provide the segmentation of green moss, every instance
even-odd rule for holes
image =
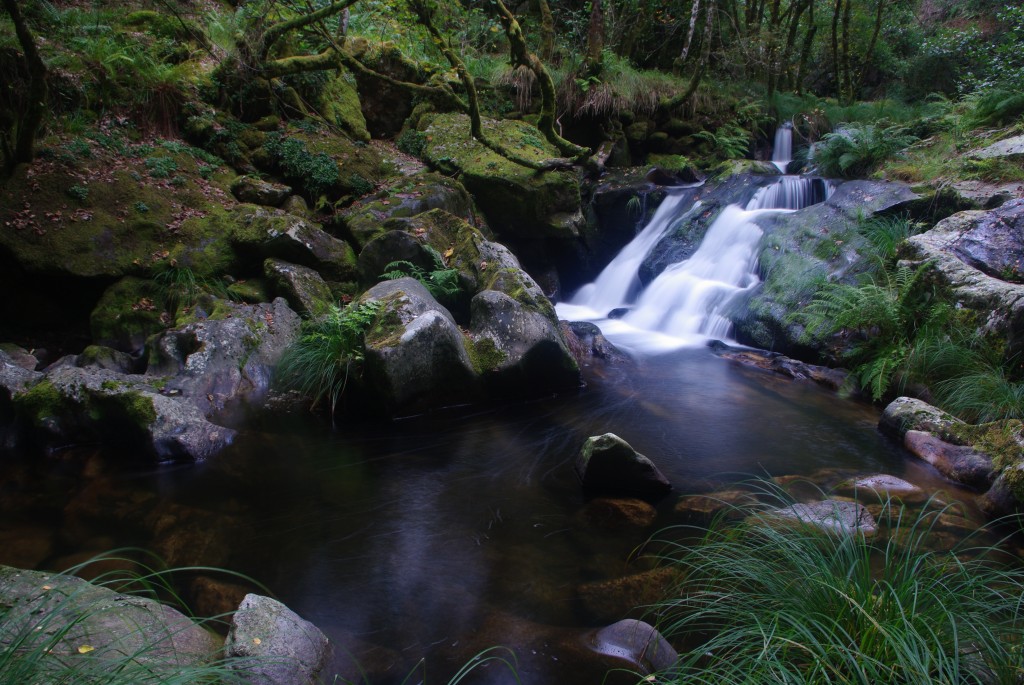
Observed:
[[[467,343],[466,348],[469,354],[474,370],[478,373],[492,372],[498,370],[508,358],[506,353],[499,349],[491,338],[485,337],[474,339],[467,337]]]
[[[356,141],[369,142],[371,137],[366,127],[366,122],[361,109],[358,93],[354,85],[347,76],[347,72],[341,72],[334,78],[329,80],[323,87],[320,97],[320,110],[326,120],[338,126]]]
[[[152,281],[126,276],[105,291],[90,315],[90,330],[93,338],[97,343],[125,351],[140,349],[148,336],[164,328],[160,318],[162,303]]]
[[[56,418],[68,412],[68,402],[57,388],[48,380],[43,380],[21,395],[15,395],[13,401],[15,408],[31,421],[33,425],[39,426],[49,419]]]

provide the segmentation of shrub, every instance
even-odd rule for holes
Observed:
[[[396,144],[399,150],[415,157],[421,157],[427,141],[425,134],[411,128],[405,130],[397,139]]]
[[[816,683],[1015,683],[1022,667],[1024,570],[1003,565],[998,546],[969,546],[970,540],[947,550],[939,548],[941,520],[952,511],[932,501],[914,515],[893,500],[881,501],[878,521],[882,533],[873,539],[858,533],[843,534],[781,521],[769,508],[790,503],[780,491],[765,487],[759,496],[773,500],[770,505],[753,504],[735,508],[741,522],[730,525],[719,519],[696,544],[668,543],[679,550],[665,557],[685,578],[675,595],[655,606],[660,632],[694,645],[664,677],[674,683]]]
[[[364,333],[373,322],[381,305],[378,301],[352,303],[343,309],[332,304],[324,316],[304,322],[299,338],[287,348],[276,370],[275,381],[282,388],[295,390],[312,400],[314,406],[325,400],[329,403],[332,417],[336,410],[338,400],[346,388],[350,376],[358,372],[365,353]]]
[[[178,169],[177,162],[171,157],[153,157],[145,159],[145,165],[149,172],[149,174],[152,178],[161,179],[171,178]]]
[[[277,162],[285,175],[301,183],[310,195],[314,197],[324,194],[339,183],[340,175],[337,164],[329,155],[323,152],[310,153],[304,142],[295,138],[286,138],[276,133],[268,135],[264,148]]]
[[[849,124],[834,132],[824,135],[815,149],[814,160],[822,174],[829,176],[837,176],[850,178],[867,176],[885,161],[899,153],[917,140],[903,128],[898,126],[861,125]]]

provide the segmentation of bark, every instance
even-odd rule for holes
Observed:
[[[782,71],[783,78],[782,83],[784,88],[789,88],[792,81],[792,57],[796,44],[796,39],[803,14],[812,3],[812,0],[805,0],[794,4],[791,9],[789,27],[785,45],[781,59]]]
[[[814,38],[818,28],[814,15],[814,10],[815,2],[812,0],[809,2],[808,21],[808,27],[804,36],[804,40],[795,78],[795,90],[797,94],[802,94],[804,76],[811,52],[813,46]]]
[[[695,31],[701,5],[700,0],[693,0],[688,30],[680,57],[680,63],[685,63],[690,51]]]
[[[873,31],[862,65],[857,78],[854,90],[859,91],[863,84],[868,69],[873,59],[874,51],[882,25],[884,0],[877,0],[876,7],[876,12]]]
[[[341,12],[357,2],[357,0],[337,0],[316,11],[301,15],[292,19],[275,23],[262,32],[260,37],[261,47],[258,54],[261,60],[265,60],[275,42],[289,32],[312,24]]]
[[[595,76],[600,74],[603,62],[604,37],[605,39],[604,18],[600,0],[591,0],[592,8],[588,28],[587,51],[585,74]]]
[[[3,0],[3,6],[11,17],[19,43],[22,49],[29,79],[29,87],[24,110],[16,119],[16,137],[11,151],[9,143],[5,143],[6,166],[11,169],[17,164],[30,162],[34,159],[36,135],[42,121],[46,107],[47,93],[47,68],[39,54],[32,33],[21,14],[18,5],[18,0]]]
[[[852,10],[852,0],[846,0],[846,4],[844,10],[842,20],[842,34],[841,43],[843,83],[843,94],[840,99],[845,104],[852,102],[854,96],[851,69],[850,40],[850,26]]]
[[[541,109],[537,127],[549,142],[559,149],[561,154],[580,159],[590,153],[588,149],[578,146],[561,137],[554,129],[556,109],[556,93],[554,83],[549,73],[537,56],[529,52],[523,32],[518,22],[501,0],[494,0],[500,21],[504,28],[509,46],[511,62],[515,66],[525,66],[533,72],[537,79],[541,94]]]
[[[705,7],[705,20],[700,57],[685,91],[679,95],[665,100],[659,104],[659,108],[667,111],[677,108],[687,103],[694,94],[699,86],[707,67],[710,55],[711,42],[713,30],[713,19],[715,15],[716,0],[707,0]]]
[[[541,18],[541,35],[540,56],[542,60],[549,61],[553,59],[555,55],[555,32],[553,15],[549,4],[547,0],[538,0],[538,4]]]
[[[831,28],[831,48],[835,85],[840,100],[841,98],[841,75],[838,32],[839,28],[839,19],[841,15],[843,0],[836,0],[833,10]]]

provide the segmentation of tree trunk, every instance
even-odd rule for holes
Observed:
[[[843,0],[836,0],[833,10],[831,29],[831,49],[833,65],[833,72],[836,90],[838,99],[842,100],[842,88],[839,46],[839,20],[841,15],[843,4]]]
[[[46,108],[48,71],[37,50],[34,38],[19,9],[17,0],[3,0],[3,5],[11,17],[19,43],[24,53],[24,60],[29,79],[29,86],[26,103],[23,112],[16,114],[16,136],[14,141],[13,150],[7,149],[6,166],[10,169],[18,164],[31,162],[34,158],[36,136]]]
[[[586,63],[584,71],[585,76],[598,76],[601,72],[603,64],[603,54],[605,34],[604,19],[600,0],[592,0],[592,9],[589,21],[588,30]]]
[[[680,64],[685,63],[689,53],[694,35],[701,5],[700,0],[693,0],[693,1],[688,29],[680,57]]]
[[[842,35],[841,42],[843,85],[843,91],[844,95],[840,99],[844,104],[848,104],[852,102],[854,98],[851,68],[850,41],[850,26],[852,10],[852,0],[846,0],[846,4],[844,10],[842,20]]]
[[[538,4],[541,18],[541,33],[540,56],[544,61],[551,61],[555,55],[555,32],[553,15],[549,4],[547,0],[538,0]]]
[[[814,38],[818,28],[814,16],[814,10],[815,2],[812,0],[809,2],[808,23],[808,27],[805,35],[794,83],[796,94],[802,94],[804,76],[813,45]]]
[[[875,20],[872,35],[856,80],[854,90],[859,91],[863,85],[867,71],[873,59],[875,46],[882,26],[884,0],[877,0]]]
[[[666,100],[659,104],[659,109],[670,110],[680,107],[690,100],[699,86],[709,61],[712,35],[713,35],[713,22],[715,14],[716,0],[707,0],[705,7],[705,22],[702,40],[701,53],[686,89],[682,94]]]

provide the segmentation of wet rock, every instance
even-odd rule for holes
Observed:
[[[314,317],[323,313],[335,299],[327,284],[315,270],[278,259],[268,258],[264,263],[264,273],[276,291],[287,300],[292,309],[301,314]]]
[[[331,281],[348,282],[357,280],[358,274],[355,252],[349,244],[330,235],[307,219],[275,210],[243,206],[235,211],[231,228],[231,242],[237,250],[262,258],[274,257],[314,269],[324,278]]]
[[[885,474],[878,474],[859,478],[840,486],[843,489],[851,489],[855,491],[869,491],[881,496],[894,496],[902,498],[909,496],[919,497],[924,495],[924,491],[911,483],[891,475]]]
[[[141,353],[149,337],[165,328],[160,316],[165,305],[162,294],[152,281],[130,276],[119,280],[105,290],[90,314],[90,330],[94,343],[128,353],[137,355]]]
[[[774,372],[796,380],[810,380],[834,390],[838,390],[847,382],[848,371],[809,364],[790,358],[778,353],[755,349],[731,347],[717,342],[712,347],[718,356],[743,364]]]
[[[783,519],[815,527],[827,532],[839,535],[851,535],[855,533],[871,536],[877,534],[877,524],[867,508],[857,503],[839,500],[827,500],[811,503],[798,503],[785,507],[771,510],[765,514],[773,519]]]
[[[17,345],[9,343],[0,343],[0,352],[6,355],[7,361],[28,371],[35,371],[39,365],[39,361],[34,354]]]
[[[128,354],[115,349],[98,345],[89,345],[75,358],[75,365],[81,368],[90,368],[108,370],[129,375],[137,370],[138,362]]]
[[[1003,183],[991,183],[983,181],[960,181],[953,184],[953,188],[963,200],[963,206],[959,209],[972,209],[976,208],[989,209],[994,209],[1006,202],[1016,198],[1024,196],[1024,183],[1019,182]]]
[[[189,584],[189,588],[191,599],[189,606],[197,615],[213,617],[226,616],[236,610],[251,590],[246,586],[236,582],[232,582],[219,578],[207,576],[200,576],[193,579]]]
[[[151,532],[153,549],[169,567],[200,567],[227,568],[233,541],[251,536],[252,530],[237,517],[217,511],[212,511],[171,503],[164,503],[148,515],[145,524]]]
[[[993,518],[1012,515],[1021,511],[1023,499],[1020,484],[1024,482],[1024,462],[1018,462],[1007,467],[999,474],[989,489],[977,499],[978,505],[985,514]]]
[[[933,466],[944,476],[953,481],[973,488],[986,489],[992,484],[994,477],[992,458],[967,446],[952,445],[929,433],[910,429],[904,436],[904,444],[910,452]]]
[[[0,567],[0,604],[7,606],[0,638],[4,648],[10,648],[12,640],[23,640],[19,647],[46,650],[46,656],[39,659],[39,666],[44,672],[49,668],[64,668],[69,659],[81,659],[84,648],[100,674],[108,661],[123,669],[120,676],[129,681],[136,667],[140,679],[172,675],[213,658],[219,649],[219,639],[175,610],[154,600],[120,594],[74,577]],[[40,625],[40,616],[45,617],[42,630],[33,630],[33,626]]]
[[[692,518],[708,520],[720,515],[733,520],[745,517],[749,506],[757,501],[754,493],[744,490],[734,489],[718,491],[706,494],[692,495],[681,497],[673,509],[676,513]]]
[[[991,211],[965,211],[946,218],[928,232],[909,238],[900,249],[900,257],[912,264],[922,264],[940,282],[950,289],[959,307],[976,313],[980,332],[1006,339],[1008,358],[1024,348],[1024,244],[1021,237],[1024,226],[1024,198],[1008,202]]]
[[[664,567],[608,580],[588,583],[578,586],[577,593],[582,606],[590,617],[598,621],[614,621],[633,613],[643,613],[650,606],[669,597],[672,590],[680,581],[679,573],[670,567]]]
[[[657,513],[653,506],[648,503],[638,499],[628,499],[606,498],[595,498],[586,504],[583,514],[590,525],[600,528],[610,530],[638,529],[647,528],[655,522]]]
[[[621,658],[634,664],[636,673],[647,674],[666,671],[675,666],[678,656],[677,652],[654,627],[642,621],[631,619],[625,619],[593,632],[588,644],[597,653]]]
[[[574,322],[560,321],[560,328],[565,340],[577,363],[581,366],[586,365],[595,358],[614,363],[622,363],[630,361],[630,357],[616,347],[606,339],[598,326],[589,322]]]
[[[924,431],[936,434],[946,434],[956,430],[964,425],[962,421],[943,411],[919,399],[907,397],[900,397],[887,405],[879,422],[879,429],[893,436],[902,441],[908,431]]]
[[[232,193],[240,202],[275,207],[280,207],[292,192],[291,186],[264,180],[256,176],[245,175],[240,177],[233,182],[230,189]]]
[[[118,478],[98,477],[88,481],[73,496],[64,508],[62,520],[61,536],[64,540],[78,542],[114,529],[130,531],[142,535],[148,532],[145,523],[149,514],[157,504],[157,496],[151,492],[132,488],[130,483]]]
[[[450,313],[435,300],[422,284],[411,277],[379,283],[364,294],[364,300],[381,302],[382,306],[373,325],[366,331],[365,376],[367,388],[381,405],[392,411],[414,407],[434,406],[466,399],[473,394],[475,373],[461,334]]]
[[[329,659],[329,641],[316,626],[300,617],[278,601],[264,596],[248,594],[234,615],[225,647],[225,655],[230,658],[243,658],[236,667],[252,685],[313,685]]]
[[[593,495],[622,496],[636,497],[648,501],[656,501],[671,491],[671,484],[649,458],[638,453],[626,442],[611,432],[600,436],[594,436],[587,439],[576,458],[575,470],[586,492]]]

